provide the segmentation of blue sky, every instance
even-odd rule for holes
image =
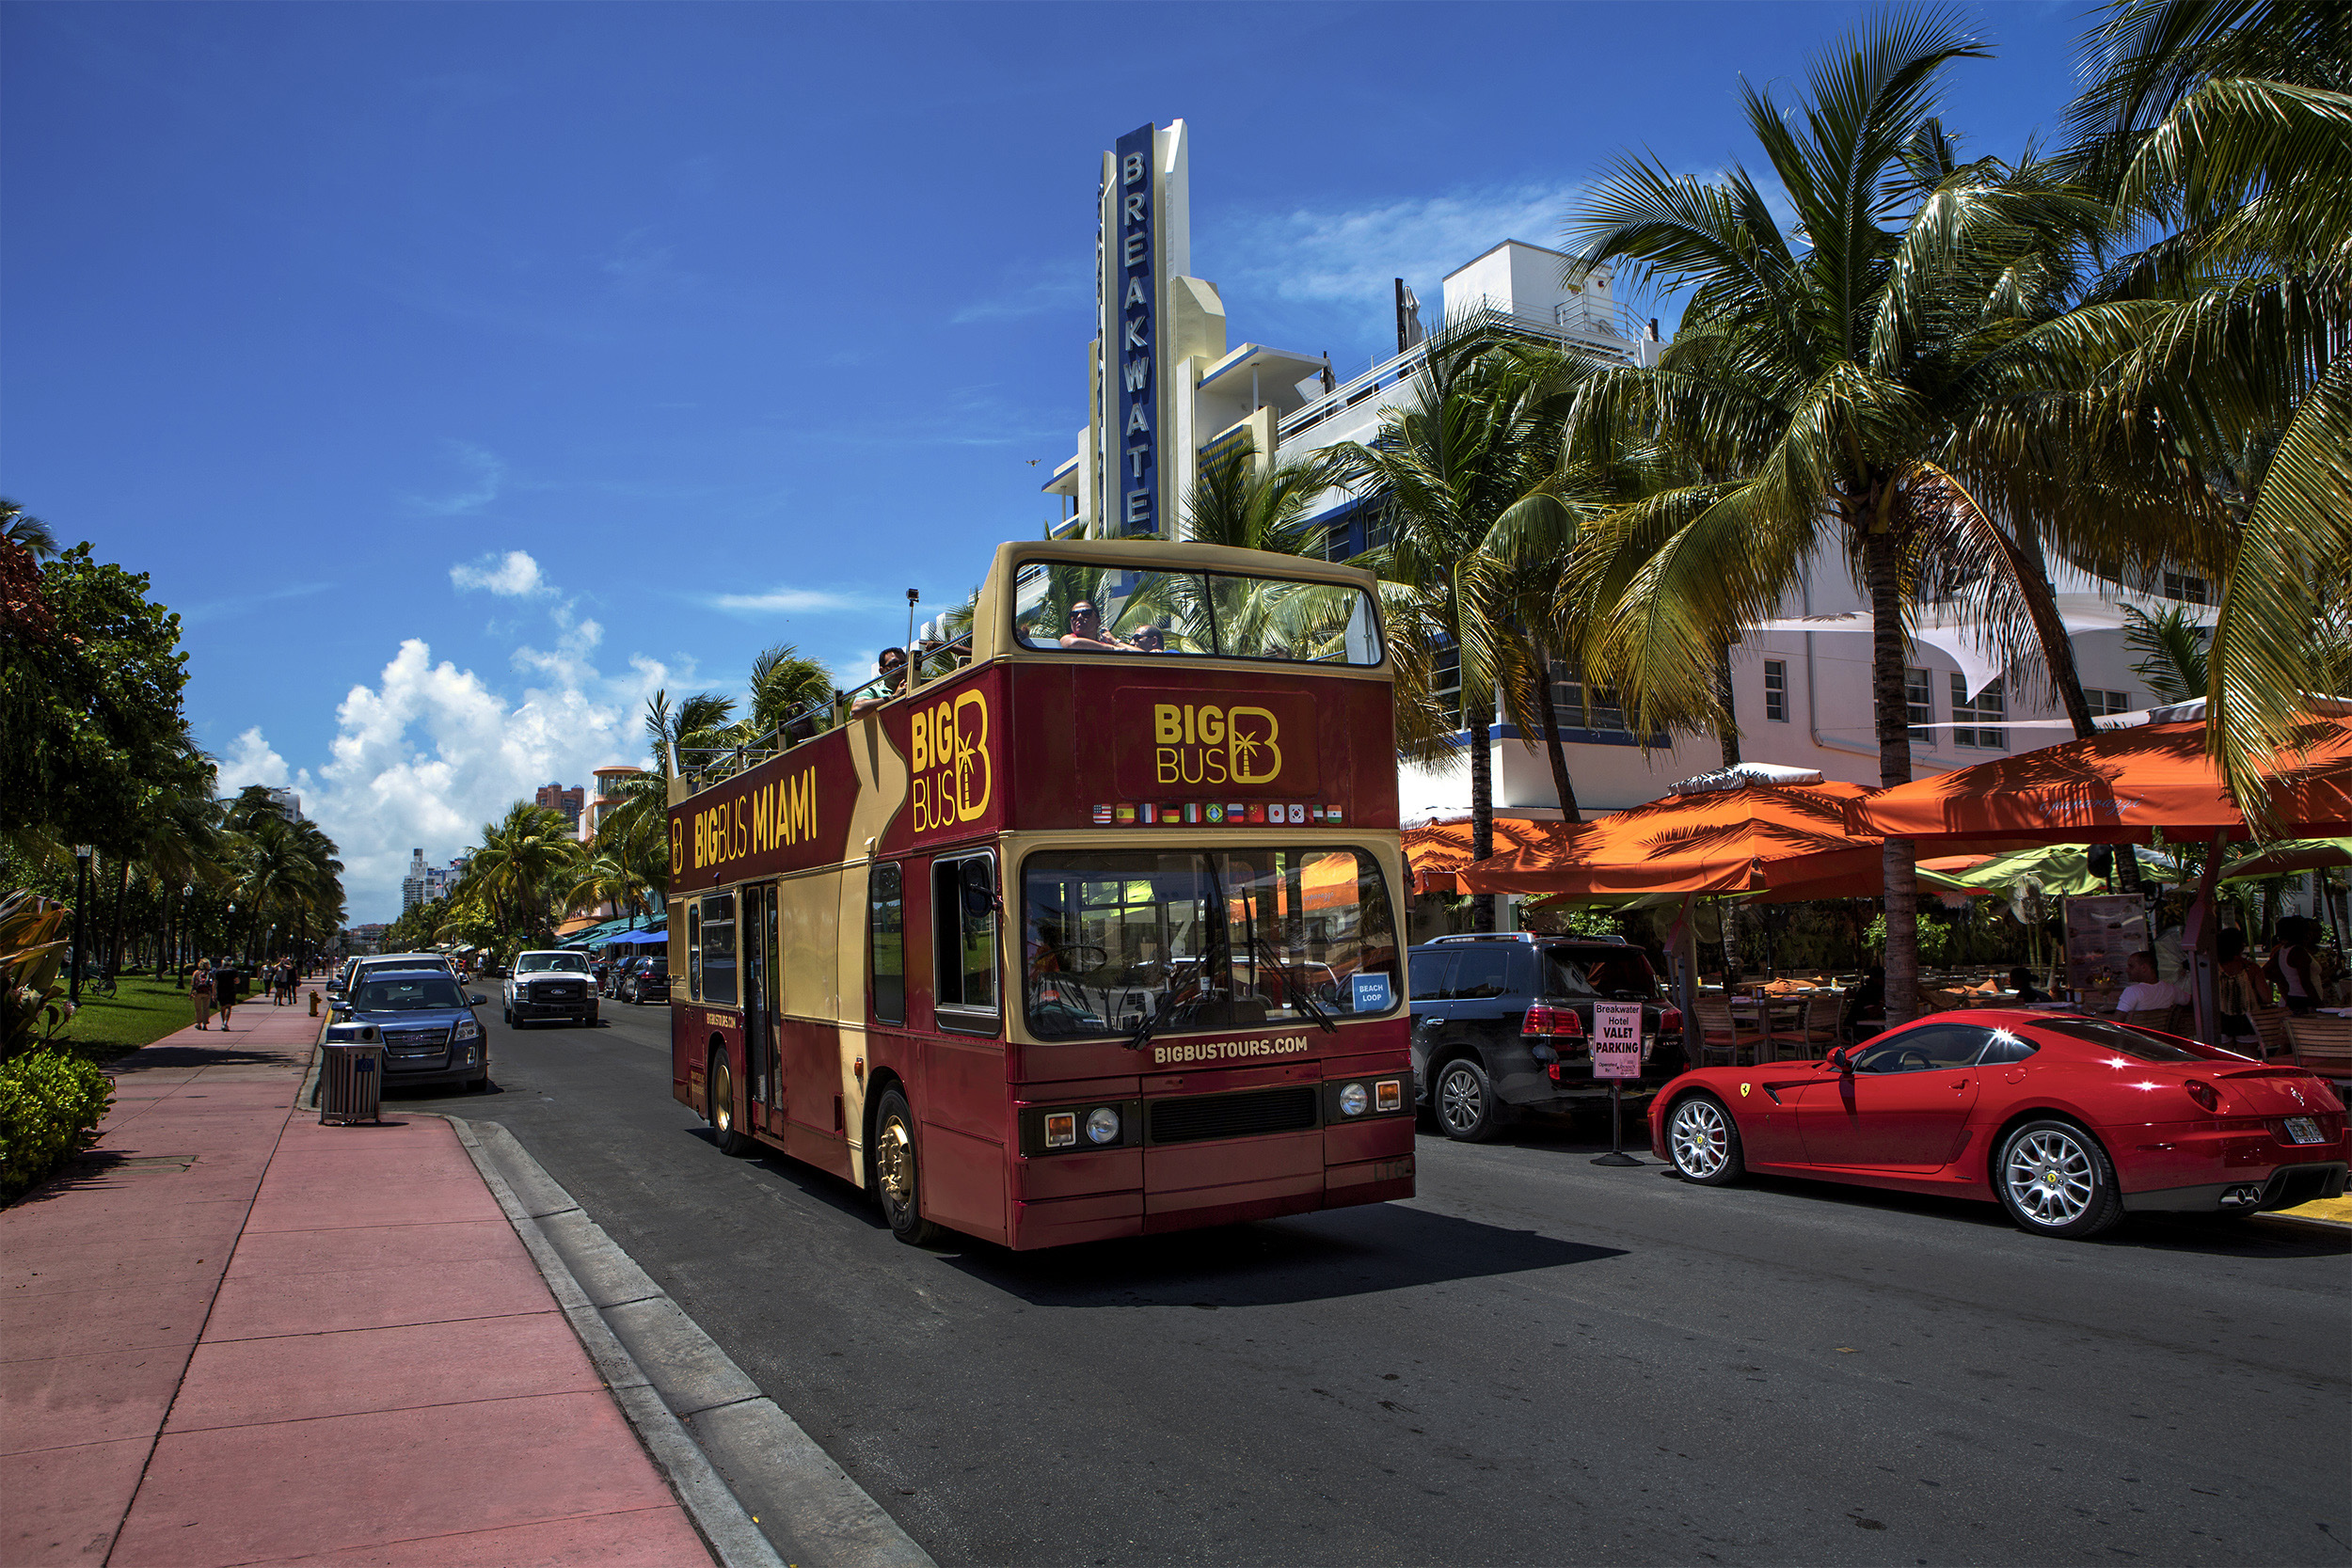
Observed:
[[[1332,354],[1343,374],[1383,348],[1394,275],[1434,305],[1441,274],[1507,236],[1550,244],[1580,184],[1629,146],[1695,172],[1755,157],[1739,119],[1738,77],[1797,87],[1809,56],[1864,11],[1853,5],[415,5],[10,4],[0,8],[0,206],[8,234],[0,318],[0,492],[136,571],[184,618],[191,721],[230,783],[293,783],[345,851],[355,920],[389,918],[410,846],[446,862],[517,793],[644,752],[638,716],[650,690],[735,689],[756,649],[785,640],[862,679],[914,586],[932,606],[961,598],[1000,539],[1033,535],[1052,511],[1036,488],[1082,424],[1097,153],[1144,120],[1190,123],[1195,272],[1220,285],[1234,338]],[[1976,149],[2003,152],[2053,127],[2071,91],[2082,6],[1997,5],[1969,10],[1999,56],[1955,71],[1946,118]]]

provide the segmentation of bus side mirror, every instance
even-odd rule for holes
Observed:
[[[961,873],[961,889],[966,914],[976,918],[986,916],[995,910],[996,904],[991,862],[982,857],[964,862]]]

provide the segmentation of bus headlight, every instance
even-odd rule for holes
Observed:
[[[1362,1084],[1349,1084],[1343,1088],[1338,1099],[1339,1107],[1343,1115],[1351,1117],[1362,1115],[1370,1104],[1370,1096]]]
[[[1089,1139],[1098,1145],[1111,1144],[1119,1138],[1120,1131],[1120,1117],[1114,1107],[1104,1106],[1093,1109],[1087,1117],[1086,1130]]]

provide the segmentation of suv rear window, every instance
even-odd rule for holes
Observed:
[[[1499,946],[1472,947],[1466,946],[1456,956],[1456,964],[1448,993],[1452,999],[1486,999],[1510,995],[1510,949]]]
[[[1545,948],[1548,991],[1554,994],[1648,1000],[1656,996],[1654,974],[1644,953],[1633,949],[1600,952],[1564,945]]]

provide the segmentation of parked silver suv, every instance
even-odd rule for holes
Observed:
[[[594,1026],[598,1021],[597,989],[585,953],[567,949],[523,952],[517,956],[502,987],[504,1022],[516,1026],[536,1019],[551,1018]]]

